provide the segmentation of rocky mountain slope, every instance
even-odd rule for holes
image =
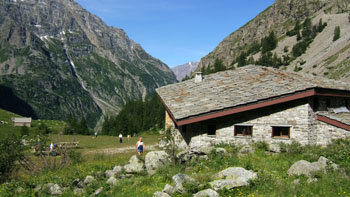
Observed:
[[[251,63],[258,60],[262,57],[261,40],[267,37],[273,31],[278,41],[277,47],[271,51],[271,58],[275,53],[276,59],[280,59],[284,64],[280,67],[283,69],[299,71],[310,73],[335,79],[350,80],[350,58],[348,54],[350,54],[350,14],[350,0],[276,0],[275,3],[245,25],[225,38],[211,53],[201,59],[197,71],[203,68],[212,67],[216,59],[222,60],[223,64],[228,68],[238,67],[239,57],[244,53],[247,63]],[[314,37],[308,40],[306,50],[303,54],[293,55],[292,51],[295,45],[301,42],[297,35],[287,35],[289,31],[293,30],[298,20],[302,29],[306,18],[311,20],[311,27],[316,26],[321,22],[325,24],[325,28]],[[334,31],[338,25],[340,27],[341,37],[337,40],[333,42]],[[299,34],[304,34],[300,29]]]
[[[143,97],[152,92],[157,87],[171,83],[176,82],[175,76],[167,66],[159,60],[152,57],[143,50],[140,45],[129,39],[125,32],[121,29],[108,26],[98,17],[88,12],[72,0],[0,0],[0,85],[11,89],[16,96],[31,106],[37,117],[49,119],[64,119],[70,115],[86,118],[91,126],[95,124],[102,114],[108,114],[118,112],[121,106],[128,100]]]
[[[176,66],[172,68],[172,72],[173,71],[175,75],[177,80],[180,81],[185,77],[195,70],[197,67],[199,63],[200,62],[188,62],[188,63],[181,65]]]

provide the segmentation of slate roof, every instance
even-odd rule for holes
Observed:
[[[325,111],[320,111],[316,113],[319,115],[321,115],[333,120],[335,120],[344,124],[349,125],[350,125],[350,113],[338,113],[338,114]]]
[[[156,91],[164,103],[176,120],[184,119],[195,116],[209,113],[259,101],[290,94],[314,88],[321,88],[341,90],[345,90],[350,91],[350,87],[348,83],[329,79],[316,77],[308,74],[283,71],[267,67],[251,65],[233,70],[229,70],[209,75],[204,76],[202,82],[198,83],[194,83],[194,79],[189,80],[182,82],[161,87],[156,90]]]

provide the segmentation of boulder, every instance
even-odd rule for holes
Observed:
[[[231,167],[221,171],[215,175],[214,176],[213,178],[216,179],[229,179],[234,180],[238,179],[247,182],[250,180],[253,180],[257,178],[257,174],[255,172],[247,170],[241,167]]]
[[[176,192],[176,189],[170,185],[168,184],[167,183],[162,191],[163,192],[168,194],[171,195]]]
[[[185,192],[187,186],[191,186],[198,187],[199,184],[195,179],[184,174],[177,174],[172,177],[172,178],[175,184],[176,191],[180,192],[181,193]]]
[[[95,181],[95,178],[92,176],[86,176],[86,177],[83,183],[86,185]]]
[[[128,163],[124,167],[125,172],[127,173],[131,173],[131,174],[135,173],[139,173],[143,171],[144,171],[145,167],[144,168],[144,163],[135,155],[131,157]]]
[[[318,180],[317,178],[308,178],[307,181],[308,184],[315,182],[319,181]]]
[[[106,170],[104,174],[106,178],[107,176],[107,178],[115,176],[115,172],[114,174],[113,170]]]
[[[21,194],[25,192],[25,191],[22,187],[18,187],[16,190],[17,195],[18,194]]]
[[[172,197],[168,194],[163,192],[161,192],[158,191],[154,193],[153,196],[154,197]]]
[[[214,190],[220,190],[225,188],[227,189],[231,189],[235,187],[248,186],[250,180],[253,180],[257,178],[257,174],[255,172],[247,170],[243,168],[239,167],[231,167],[217,173],[213,178],[216,179],[222,179],[220,180],[215,180],[209,183]]]
[[[117,180],[113,175],[112,177],[111,177],[107,180],[106,184],[111,185],[116,185],[118,181]]]
[[[34,188],[34,192],[37,193],[39,193],[41,191],[42,187],[40,184],[38,185]]]
[[[207,190],[203,190],[193,195],[193,197],[219,197],[219,194],[215,191],[211,189],[205,189]]]
[[[322,171],[325,173],[327,173],[327,169],[331,168],[334,170],[338,170],[339,168],[340,167],[336,164],[330,161],[326,158],[321,156],[317,162],[310,162],[303,160],[298,161],[291,166],[287,172],[287,173],[289,176],[296,175],[304,175],[310,177],[311,177],[313,173],[318,171]]]
[[[45,190],[47,194],[52,195],[62,195],[62,191],[59,185],[51,183],[46,184],[44,186],[44,190]]]
[[[247,144],[245,145],[240,149],[239,153],[244,154],[248,154],[256,152],[255,151],[255,149],[251,146]]]
[[[152,175],[155,173],[158,168],[165,166],[170,164],[171,162],[170,156],[164,151],[153,151],[148,153],[147,153],[145,157],[145,166],[148,173]]]
[[[95,191],[91,196],[96,196],[100,195],[103,191],[103,187],[101,187]]]
[[[280,145],[278,144],[270,144],[269,146],[269,150],[270,152],[279,153],[281,152],[280,147]]]
[[[122,172],[123,168],[122,166],[115,166],[112,171],[116,174],[114,175],[120,174]]]
[[[179,162],[184,163],[191,161],[203,160],[207,160],[208,158],[207,154],[204,152],[198,149],[192,149],[189,151],[183,151],[177,154],[176,157],[176,158]]]
[[[226,149],[219,147],[220,148],[216,148],[215,151],[217,154],[228,155],[228,151],[227,153]]]

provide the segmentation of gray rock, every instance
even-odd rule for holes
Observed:
[[[215,175],[214,176],[213,178],[216,179],[229,179],[234,180],[239,179],[243,181],[248,182],[249,180],[253,180],[257,178],[257,174],[255,172],[247,170],[241,167],[231,167],[221,171]]]
[[[123,167],[121,166],[115,166],[113,169],[113,171],[115,174],[116,175],[121,173],[123,169]]]
[[[106,184],[111,185],[116,185],[118,181],[117,180],[113,175],[112,177],[111,177],[107,180]]]
[[[158,168],[169,165],[171,162],[170,156],[164,151],[154,151],[147,153],[145,157],[145,164],[147,172],[152,175],[155,173]]]
[[[219,194],[215,191],[211,189],[205,189],[207,190],[203,190],[193,195],[193,197],[219,197]]]
[[[280,147],[280,145],[278,144],[270,144],[269,146],[269,150],[272,152],[276,153],[280,153],[281,152]]]
[[[82,195],[84,192],[85,191],[81,188],[75,188],[73,191],[74,195]]]
[[[139,173],[143,171],[144,171],[145,167],[143,162],[135,155],[131,157],[128,163],[124,167],[125,172],[128,173]]]
[[[239,153],[244,154],[248,154],[256,152],[255,151],[255,149],[251,146],[247,144],[248,145],[244,145],[240,150]]]
[[[22,187],[18,187],[16,190],[17,195],[18,194],[21,194],[25,192],[25,191]]]
[[[295,179],[292,183],[296,185],[300,183],[300,179]]]
[[[308,178],[307,181],[308,184],[315,182],[319,181],[318,180],[317,178]]]
[[[207,160],[208,158],[207,153],[204,152],[198,149],[192,149],[189,151],[183,151],[177,154],[176,156],[177,160],[181,162],[182,163],[190,162],[190,161]]]
[[[224,170],[220,172],[213,176],[214,179],[222,179],[220,180],[215,180],[209,183],[213,189],[217,191],[218,190],[226,188],[227,189],[231,189],[235,187],[245,186],[249,186],[249,181],[257,178],[257,174],[255,172],[246,170],[244,168],[238,167],[232,167]]]
[[[38,185],[34,188],[34,192],[37,193],[41,191],[42,187],[40,184]]]
[[[47,194],[52,195],[61,195],[62,193],[62,191],[59,185],[51,183],[46,184],[44,186],[44,190],[45,190]]]
[[[95,178],[92,176],[86,176],[85,180],[84,181],[85,186],[86,185],[95,181]]]
[[[320,157],[318,161],[310,163],[310,162],[303,160],[298,161],[292,165],[289,169],[287,173],[289,176],[296,175],[305,175],[309,177],[311,177],[314,172],[321,171],[325,173],[327,173],[327,170],[330,168],[334,170],[335,170],[339,169],[338,165],[330,161],[326,158],[324,157]]]
[[[216,148],[215,150],[217,154],[227,155],[229,153],[225,150],[227,149],[222,148],[218,147],[220,148]]]
[[[195,179],[184,174],[177,174],[172,177],[172,178],[175,184],[176,191],[180,191],[178,192],[182,193],[186,191],[186,186],[193,186],[198,187],[199,184]]]
[[[106,178],[107,176],[107,178],[115,176],[115,172],[112,170],[106,170],[104,174]]]
[[[216,180],[209,183],[210,186],[216,191],[224,189],[228,189],[229,190],[236,187],[247,186],[248,184],[247,182],[237,179],[239,180],[222,179],[224,180]]]
[[[158,191],[154,193],[153,196],[154,197],[172,197],[168,194],[163,192],[161,192]]]
[[[103,191],[103,187],[101,187],[95,191],[91,196],[96,196],[100,195]]]
[[[171,195],[176,192],[176,189],[172,186],[168,184],[167,183],[162,191],[163,192],[168,194]]]

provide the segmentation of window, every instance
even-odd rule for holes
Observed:
[[[237,136],[252,136],[252,134],[253,126],[239,125],[235,125],[234,130],[234,135]]]
[[[288,126],[273,126],[272,129],[272,137],[277,137],[290,138],[290,127]]]
[[[216,135],[216,125],[208,125],[208,135]]]

